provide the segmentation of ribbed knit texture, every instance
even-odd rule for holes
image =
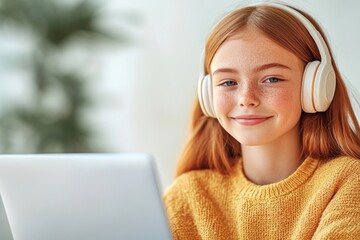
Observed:
[[[241,161],[230,175],[223,175],[212,170],[201,170],[188,172],[178,177],[165,193],[164,200],[174,239],[194,240],[199,239],[229,240],[234,239],[334,239],[360,239],[360,160],[342,157],[326,161],[322,161],[307,158],[291,176],[277,183],[261,186],[252,183],[244,176]]]

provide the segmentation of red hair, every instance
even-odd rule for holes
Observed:
[[[245,27],[251,27],[260,30],[268,37],[306,62],[321,60],[319,51],[313,39],[301,22],[289,13],[281,9],[269,6],[250,6],[233,11],[224,18],[217,24],[208,38],[205,48],[205,59],[204,66],[205,74],[210,73],[210,64],[217,50],[226,39]],[[332,56],[331,57],[336,76],[336,89],[334,98],[328,110],[324,112],[311,114],[303,112],[300,120],[302,143],[302,151],[304,155],[323,160],[339,156],[348,156],[360,159],[360,128],[349,98],[348,92]],[[214,169],[222,173],[228,173],[241,156],[241,144],[222,128],[217,119],[207,118],[202,112],[197,100],[193,110],[190,138],[180,158],[176,172],[177,176],[189,171],[199,169]],[[327,41],[319,25],[307,13],[297,10],[310,20],[324,38],[327,45]]]

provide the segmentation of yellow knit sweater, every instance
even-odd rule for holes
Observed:
[[[289,177],[277,183],[261,186],[253,184],[244,176],[241,163],[239,163],[230,175],[222,175],[212,170],[199,170],[186,173],[177,178],[167,190],[164,196],[164,200],[174,239],[194,240],[199,239],[229,240],[234,239],[337,239],[360,239],[360,160],[342,157],[323,162],[308,157],[297,170]]]

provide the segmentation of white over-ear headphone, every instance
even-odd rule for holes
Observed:
[[[303,75],[302,83],[301,102],[303,111],[308,113],[323,112],[328,109],[334,96],[336,85],[336,79],[335,72],[332,65],[329,50],[322,36],[308,19],[300,13],[292,8],[279,3],[260,3],[250,6],[269,6],[281,9],[295,16],[304,26],[306,28],[318,47],[321,57],[321,62],[317,60],[307,63]],[[200,105],[203,112],[206,116],[216,118],[216,114],[214,110],[213,97],[212,83],[210,74],[205,75],[202,72],[198,84],[198,96]]]

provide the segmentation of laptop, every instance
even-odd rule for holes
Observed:
[[[171,238],[169,227],[162,202],[161,193],[154,159],[149,155],[138,153],[132,154],[43,154],[21,155],[0,155],[0,239],[31,240],[100,240],[122,239],[126,240],[149,239],[166,240]]]

